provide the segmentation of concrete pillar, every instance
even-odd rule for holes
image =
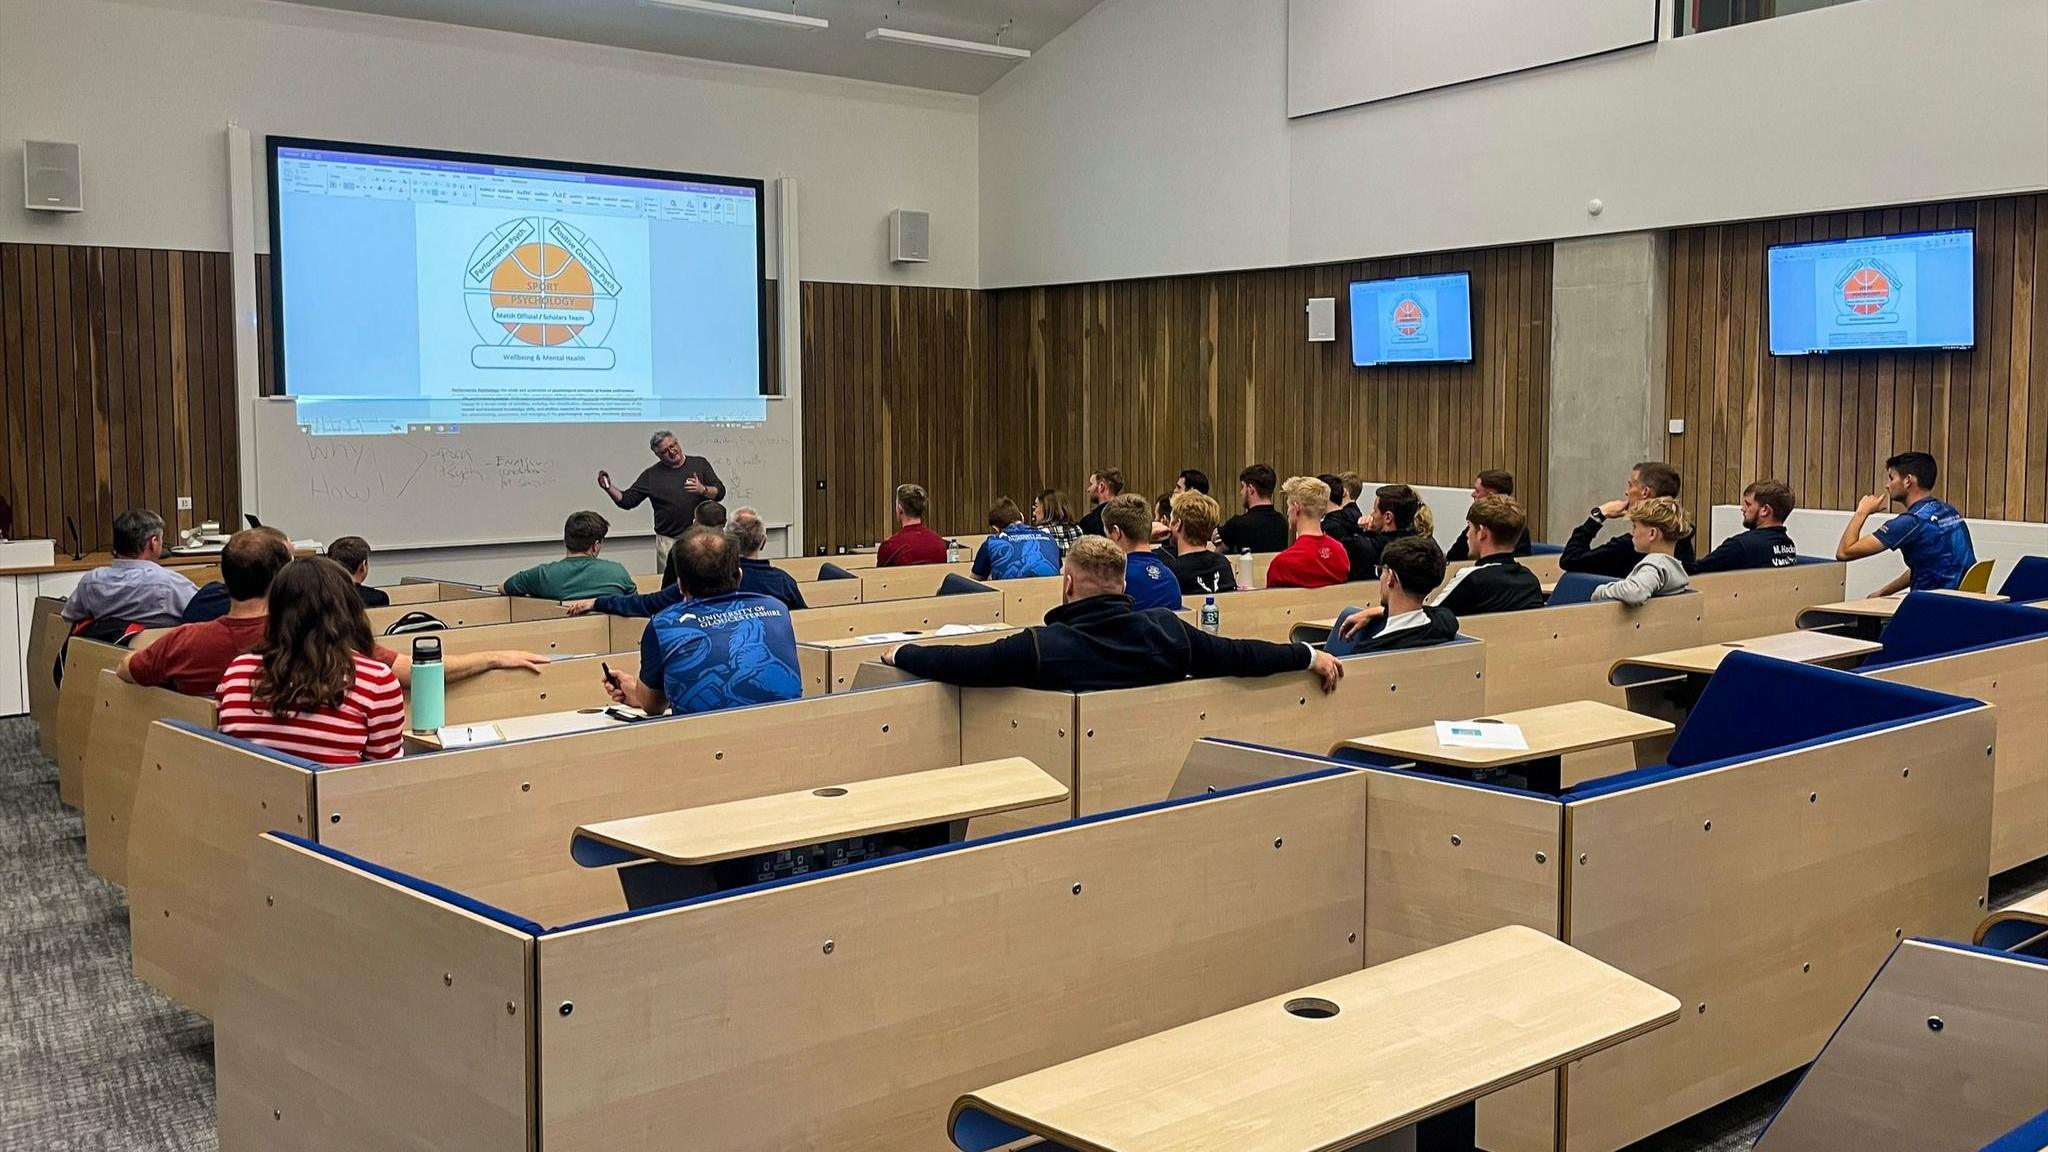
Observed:
[[[1666,313],[1668,249],[1663,232],[1641,232],[1557,241],[1553,254],[1547,508],[1541,539],[1561,542],[1594,504],[1619,497],[1631,464],[1664,457],[1666,446]]]

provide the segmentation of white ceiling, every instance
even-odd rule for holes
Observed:
[[[829,30],[797,30],[706,14],[643,5],[636,0],[294,0],[316,6],[478,27],[706,59],[853,78],[935,90],[979,94],[1017,64],[1013,61],[866,40],[867,30],[880,26],[991,43],[1006,21],[1015,21],[1002,38],[1003,45],[1036,50],[1103,0],[725,0],[745,6],[790,11],[831,20]]]

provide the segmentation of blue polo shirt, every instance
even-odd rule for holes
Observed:
[[[1886,548],[1898,550],[1911,573],[1911,588],[1915,590],[1954,590],[1976,559],[1968,527],[1960,512],[1950,505],[1932,497],[1924,497],[1876,530],[1875,535]]]
[[[978,548],[971,569],[975,578],[1002,580],[1054,576],[1060,574],[1061,554],[1058,542],[1048,532],[1020,523],[1005,527],[1001,533],[988,535]]]
[[[737,591],[723,596],[684,601],[660,612],[650,622],[642,636],[640,678],[644,684],[661,686],[674,714],[696,713],[801,698],[802,685],[792,624],[787,606],[771,597]]]
[[[1177,612],[1183,608],[1178,578],[1152,551],[1130,553],[1127,557],[1126,586],[1125,591],[1132,599],[1137,610],[1163,607]]]

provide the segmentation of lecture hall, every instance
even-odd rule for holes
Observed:
[[[2000,0],[0,0],[0,1150],[125,1152],[2048,1152],[2048,2]]]

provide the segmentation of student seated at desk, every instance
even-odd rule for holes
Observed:
[[[1214,550],[1210,543],[1215,533],[1221,509],[1214,499],[1199,491],[1184,491],[1173,497],[1169,523],[1174,535],[1159,557],[1176,576],[1182,596],[1201,596],[1238,590],[1230,559]]]
[[[1590,596],[1593,601],[1613,600],[1632,605],[1640,605],[1655,597],[1674,595],[1685,591],[1689,582],[1684,566],[1674,554],[1678,544],[1689,535],[1691,528],[1687,514],[1677,500],[1669,497],[1659,497],[1634,503],[1626,513],[1632,525],[1631,546],[1641,556],[1626,577],[1595,588]]]
[[[1033,501],[1031,523],[1054,538],[1063,556],[1073,541],[1084,534],[1080,526],[1076,523],[1067,498],[1063,492],[1053,487],[1040,491]]]
[[[1623,498],[1605,503],[1593,509],[1587,520],[1572,532],[1559,559],[1561,571],[1620,577],[1628,575],[1641,555],[1631,544],[1629,535],[1619,536],[1595,548],[1592,541],[1606,521],[1623,517],[1632,505],[1654,498],[1679,498],[1683,480],[1675,467],[1660,461],[1644,461],[1634,466],[1625,485]],[[1682,566],[1695,562],[1693,537],[1688,535],[1678,542],[1674,554]]]
[[[1002,580],[1053,576],[1059,573],[1061,546],[1049,533],[1024,523],[1023,514],[1014,501],[1005,496],[998,498],[989,511],[986,522],[993,531],[977,549],[971,571],[977,580]]]
[[[1686,567],[1690,574],[1795,566],[1798,561],[1797,550],[1784,525],[1796,504],[1789,485],[1775,479],[1751,483],[1743,490],[1741,502],[1741,521],[1745,531],[1722,542],[1706,556]]]
[[[1285,515],[1274,507],[1277,478],[1274,468],[1264,464],[1251,464],[1240,472],[1240,496],[1244,511],[1226,521],[1218,532],[1223,551],[1233,556],[1249,551],[1257,553],[1280,552],[1289,546],[1288,520]]]
[[[897,532],[878,546],[876,567],[940,564],[946,563],[948,550],[945,539],[926,526],[924,520],[928,505],[928,495],[923,487],[913,484],[903,484],[896,487],[894,510],[900,526]]]
[[[1512,497],[1492,495],[1475,500],[1467,509],[1467,530],[1460,539],[1476,562],[1464,568],[1430,596],[1428,603],[1446,609],[1459,617],[1496,612],[1517,611],[1544,607],[1546,600],[1539,578],[1516,560],[1516,542],[1525,537],[1526,516],[1521,507]]]
[[[1429,647],[1455,640],[1460,632],[1456,615],[1446,609],[1426,604],[1425,598],[1441,583],[1446,566],[1442,553],[1431,537],[1415,536],[1390,542],[1380,557],[1379,576],[1381,604],[1354,612],[1343,624],[1340,635],[1354,642],[1354,652],[1392,651]],[[1384,621],[1377,631],[1365,636],[1375,621]]]
[[[293,558],[289,542],[274,528],[254,528],[235,533],[221,552],[222,589],[230,602],[222,616],[177,626],[146,649],[126,656],[116,673],[125,682],[145,687],[163,687],[186,695],[212,697],[229,665],[238,657],[255,649],[264,638],[267,624],[267,599],[273,579]]]
[[[1955,590],[1976,559],[1969,529],[1959,510],[1931,495],[1938,476],[1937,460],[1929,453],[1907,452],[1887,459],[1885,492],[1862,497],[1838,545],[1836,560],[1852,561],[1897,548],[1908,569],[1872,595],[1886,597],[1909,587],[1914,590]],[[1905,510],[1866,537],[1862,533],[1867,518],[1886,507],[1888,502],[1905,505]]]
[[[349,572],[365,608],[389,607],[390,597],[384,590],[367,585],[370,569],[371,546],[362,536],[344,536],[330,543],[325,554]]]
[[[1108,539],[1127,555],[1125,589],[1138,609],[1162,608],[1177,611],[1183,607],[1178,578],[1155,554],[1151,540],[1152,513],[1144,497],[1127,493],[1114,498],[1103,506],[1103,522]]]
[[[236,598],[224,578],[201,586],[189,602],[181,616],[181,626],[214,621],[228,616]],[[284,549],[286,561],[292,558],[293,549],[288,537],[281,530],[268,526],[243,530],[249,532],[261,533],[277,542]],[[211,686],[205,686],[201,694],[211,695]],[[230,546],[243,534],[237,533],[230,541]],[[248,650],[248,646],[243,646],[235,655]],[[224,558],[222,568],[225,577],[226,566]]]
[[[1164,609],[1138,611],[1124,591],[1126,561],[1122,550],[1105,539],[1087,537],[1073,543],[1063,565],[1062,605],[1046,614],[1046,622],[982,646],[904,644],[885,653],[883,661],[927,680],[972,687],[1021,687],[1059,691],[1100,691],[1170,683],[1190,677],[1265,676],[1308,668],[1321,678],[1324,691],[1334,691],[1343,669],[1335,658],[1300,643],[1284,644],[1213,637]]]
[[[1325,533],[1322,524],[1329,506],[1329,489],[1316,477],[1298,476],[1289,479],[1280,488],[1288,522],[1296,534],[1294,541],[1273,558],[1268,569],[1267,584],[1270,588],[1320,588],[1345,582],[1352,569],[1344,547]]]
[[[400,753],[406,706],[401,686],[391,667],[379,659],[368,620],[348,574],[323,556],[289,562],[273,579],[264,637],[253,651],[231,660],[215,692],[221,733],[324,764],[347,764],[393,758]]]
[[[1376,579],[1384,550],[1395,541],[1416,536],[1432,537],[1434,524],[1426,518],[1429,510],[1411,486],[1404,484],[1389,484],[1376,489],[1370,510],[1361,519],[1357,531],[1337,538],[1345,550],[1348,566],[1348,580],[1363,581]]]
[[[114,558],[111,564],[87,571],[60,608],[62,619],[73,624],[88,620],[103,624],[134,624],[149,628],[179,624],[184,609],[198,591],[190,580],[158,563],[164,551],[164,520],[152,510],[140,509],[123,512],[114,522]]]
[[[1486,469],[1476,475],[1471,494],[1475,503],[1489,496],[1513,497],[1515,484],[1513,473],[1504,470]],[[1461,535],[1445,554],[1448,562],[1462,561],[1474,558],[1467,537]],[[1525,525],[1523,534],[1513,547],[1513,555],[1525,556],[1532,554],[1532,544]]]
[[[735,512],[725,530],[734,537],[741,551],[741,591],[775,598],[794,611],[808,608],[796,579],[757,554],[765,548],[768,530],[753,507],[743,507]],[[685,599],[674,552],[671,548],[662,577],[662,587],[653,592],[633,595],[616,595],[563,602],[571,616],[595,613],[632,618],[650,618]]]
[[[696,526],[717,529],[725,528],[729,520],[727,510],[723,504],[716,500],[706,500],[699,504],[693,514],[693,521]]]
[[[517,572],[503,583],[504,594],[556,601],[591,598],[602,595],[630,595],[637,589],[630,573],[620,564],[600,557],[609,528],[608,520],[595,511],[582,511],[569,515],[564,526],[565,558]]]
[[[640,676],[616,671],[605,687],[613,700],[639,708],[654,716],[665,712],[694,713],[800,698],[803,692],[790,611],[777,599],[741,591],[740,549],[731,534],[694,527],[672,549],[685,599],[654,617],[642,635]]]

